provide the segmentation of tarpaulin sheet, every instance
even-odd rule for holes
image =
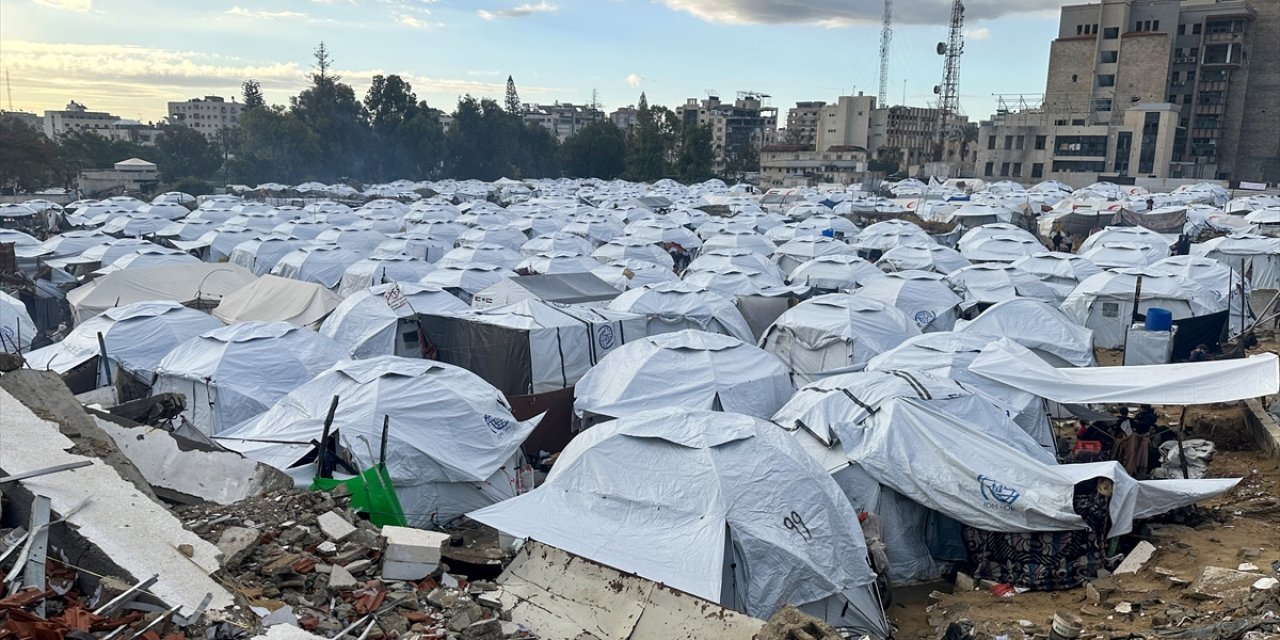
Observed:
[[[1280,392],[1280,371],[1275,354],[1263,354],[1242,359],[1178,364],[1070,369],[1055,369],[1021,346],[1004,339],[1007,349],[986,350],[969,365],[969,372],[1057,402],[1082,404],[1112,402],[1182,405],[1204,404],[1248,399]]]
[[[1132,211],[1128,209],[1120,209],[1112,218],[1110,222],[1111,226],[1136,226],[1146,228],[1158,233],[1169,234],[1182,234],[1187,218],[1187,209],[1181,209],[1170,211],[1143,213]]]

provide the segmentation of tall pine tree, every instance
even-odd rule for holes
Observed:
[[[659,124],[648,104],[646,95],[642,93],[639,99],[637,110],[637,122],[634,135],[627,156],[627,169],[630,179],[640,181],[655,181],[665,176],[666,172],[665,149]]]
[[[505,98],[505,110],[509,113],[516,116],[522,116],[523,109],[513,78],[509,75],[507,79]]]

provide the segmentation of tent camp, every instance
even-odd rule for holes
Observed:
[[[82,322],[110,308],[145,301],[175,301],[188,306],[209,309],[216,305],[222,298],[254,281],[254,275],[240,266],[226,264],[193,264],[154,268],[122,270],[110,273],[67,293],[67,300],[77,321]]]
[[[471,302],[472,308],[483,309],[506,305],[525,300],[538,300],[562,304],[585,305],[599,307],[618,296],[618,290],[590,273],[561,273],[555,274],[514,276],[505,278],[476,293]]]
[[[1220,322],[1216,323],[1219,331],[1226,321],[1227,299],[1180,275],[1174,275],[1149,269],[1108,270],[1085,279],[1065,299],[1061,308],[1076,322],[1093,330],[1095,347],[1115,350],[1125,344],[1125,333],[1137,314],[1144,315],[1152,307],[1169,310],[1175,321],[1221,314]],[[1135,294],[1139,296],[1138,309],[1133,308]],[[1139,277],[1142,290],[1137,294]]]
[[[793,270],[788,279],[788,284],[808,286],[821,291],[829,292],[860,286],[867,281],[882,276],[883,272],[864,259],[855,255],[834,254],[818,257],[800,264]]]
[[[1077,255],[1058,252],[1041,252],[1015,260],[1012,264],[1013,267],[1034,275],[1052,289],[1060,302],[1084,279],[1102,271],[1100,267]]]
[[[960,245],[960,251],[964,257],[974,263],[985,262],[993,262],[1010,263],[1027,256],[1046,251],[1046,249],[1039,241],[1020,234],[1006,234],[990,235],[966,245]]]
[[[746,320],[736,306],[733,297],[681,281],[655,284],[629,290],[619,295],[608,304],[608,309],[642,315],[647,319],[646,334],[650,336],[689,329],[697,329],[708,332],[729,335],[753,344],[755,339]]]
[[[658,407],[675,407],[729,412],[767,418],[785,403],[794,390],[788,370],[777,357],[734,337],[691,329],[641,338],[615,349],[582,377],[575,389],[574,411],[585,427],[602,420],[628,416]],[[672,371],[680,371],[684,374],[673,378]]]
[[[914,321],[898,308],[861,295],[840,293],[820,296],[805,301],[787,310],[766,330],[760,342],[762,348],[777,356],[794,375],[797,382],[803,384],[828,375],[861,370],[872,357],[899,345],[908,338],[919,335],[919,329]]]
[[[1153,262],[1169,255],[1173,241],[1164,235],[1139,226],[1119,227],[1112,227],[1108,226],[1090,236],[1082,242],[1078,250],[1082,256],[1095,247],[1113,244],[1138,245],[1149,258],[1149,262]]]
[[[911,222],[897,219],[889,219],[869,225],[857,234],[850,242],[859,254],[867,254],[877,259],[885,252],[895,247],[907,244],[923,244],[935,242],[923,229]]]
[[[310,241],[289,237],[266,236],[244,241],[233,248],[228,261],[249,270],[259,276],[269,273],[282,257],[299,248],[309,245]]]
[[[220,226],[205,233],[196,239],[191,241],[175,240],[171,241],[174,246],[184,251],[190,252],[205,261],[214,263],[228,261],[231,253],[240,243],[257,238],[264,235],[263,231],[247,227]]]
[[[388,427],[387,466],[398,498],[411,525],[421,527],[439,526],[467,512],[508,499],[528,488],[521,485],[523,457],[519,448],[536,423],[516,421],[501,393],[469,372],[443,363],[383,355],[373,359],[341,361],[288,393],[263,414],[216,436],[220,444],[254,459],[291,472],[300,483],[309,483],[315,472],[314,463],[298,464],[311,453],[326,429],[324,423],[332,398],[339,398],[331,429],[359,471],[378,463],[374,456],[386,418]]]
[[[210,331],[181,343],[167,354],[156,369],[153,393],[176,392],[187,398],[182,416],[198,430],[207,435],[216,435],[267,410],[277,400],[338,361],[349,358],[349,354],[334,341],[317,333],[288,323],[248,321]]]
[[[1051,303],[1057,303],[1057,294],[1050,288],[1034,276],[1004,263],[981,263],[959,269],[947,275],[946,280],[953,290],[963,298],[961,309],[968,311],[974,308],[982,309],[989,305],[1019,298],[1029,298]]]
[[[592,273],[620,291],[624,291],[642,286],[667,282],[679,281],[679,277],[670,268],[661,266],[650,262],[639,260],[620,260],[592,269]]]
[[[27,354],[27,363],[32,369],[49,370],[62,374],[73,392],[80,393],[110,384],[119,374],[117,367],[143,385],[151,385],[155,370],[168,352],[188,339],[222,327],[222,323],[206,313],[183,306],[175,302],[145,301],[108,309],[73,328],[63,340]],[[99,342],[101,335],[109,363],[105,366],[101,361],[102,347]]]
[[[250,320],[270,322],[281,321],[316,330],[321,323],[338,305],[341,299],[330,290],[318,284],[268,275],[264,275],[246,286],[228,295],[211,311],[212,315],[227,324]]]
[[[1230,235],[1208,240],[1197,247],[1195,253],[1218,261],[1233,268],[1237,273],[1246,274],[1252,288],[1257,289],[1280,289],[1280,238],[1256,235]]]
[[[901,245],[889,250],[876,262],[876,266],[887,272],[911,270],[929,271],[945,275],[955,270],[970,266],[971,262],[957,251],[933,242],[928,243]]]
[[[0,353],[24,353],[28,351],[36,334],[36,327],[25,305],[18,299],[0,290]]]
[[[423,314],[423,324],[428,340],[437,348],[439,361],[460,366],[477,374],[509,396],[536,394],[571,387],[606,354],[625,343],[645,336],[645,317],[638,314],[568,305],[529,299],[508,305],[454,314]]]
[[[341,302],[325,320],[319,331],[345,348],[357,359],[386,355],[409,357],[423,357],[432,346],[422,344],[417,315],[466,311],[468,307],[455,296],[438,287],[409,283],[392,283],[372,287],[353,294]],[[395,300],[394,292],[397,288],[404,302]]]
[[[336,289],[348,267],[361,259],[364,255],[335,245],[314,244],[301,247],[281,257],[269,273],[273,275],[298,280],[318,283],[330,289]]]
[[[1149,245],[1134,243],[1109,242],[1097,244],[1079,254],[1081,258],[1087,260],[1102,269],[1125,268],[1142,268],[1160,259],[1160,255],[1153,251]]]
[[[963,300],[950,289],[942,275],[921,271],[904,271],[887,274],[883,277],[867,281],[857,292],[860,296],[895,306],[907,314],[924,331],[948,331],[952,329],[958,316],[958,306]]]
[[[435,269],[434,266],[420,259],[400,254],[385,254],[366,257],[351,264],[344,272],[337,289],[338,296],[344,298],[372,286],[394,282],[416,282]]]
[[[777,247],[772,256],[773,262],[782,270],[783,274],[788,276],[802,264],[818,257],[832,255],[856,255],[855,249],[844,242],[830,237],[822,236],[802,236],[793,239]]]
[[[658,410],[604,423],[581,434],[564,450],[543,487],[468,515],[473,519],[515,536],[536,540],[761,618],[767,618],[788,603],[832,624],[884,639],[888,634],[856,514],[833,480],[785,433],[765,421],[745,416],[708,411]]]
[[[526,257],[514,267],[517,272],[533,275],[581,273],[586,273],[600,266],[598,261],[588,256],[569,252],[553,252]]]
[[[966,431],[986,433],[1033,459],[1052,464],[1055,458],[1018,427],[999,407],[955,381],[917,371],[895,370],[836,374],[801,387],[771,419],[795,436],[798,442],[830,473],[857,510],[878,514],[890,564],[889,577],[893,585],[936,579],[943,567],[932,558],[926,540],[929,511],[869,477],[842,449],[836,425],[847,424],[856,429],[891,429],[896,426],[886,419],[893,406],[912,414],[919,407],[933,408]],[[920,465],[930,464],[922,459]]]

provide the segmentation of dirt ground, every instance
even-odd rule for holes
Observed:
[[[1239,477],[1243,480],[1230,492],[1201,504],[1205,521],[1194,528],[1175,525],[1161,529],[1139,528],[1123,542],[1130,546],[1140,538],[1152,542],[1158,549],[1139,573],[1109,578],[1116,591],[1092,603],[1085,587],[1057,592],[1030,592],[999,598],[985,589],[954,594],[950,582],[898,589],[888,613],[901,639],[939,638],[946,623],[961,619],[973,621],[977,637],[1007,635],[1013,640],[1049,633],[1048,621],[1058,612],[1070,612],[1082,618],[1084,630],[1082,638],[1114,638],[1150,634],[1153,627],[1178,623],[1183,611],[1191,611],[1193,618],[1186,626],[1204,625],[1247,614],[1239,602],[1194,600],[1185,594],[1186,582],[1194,581],[1203,566],[1234,568],[1248,561],[1270,574],[1273,562],[1280,561],[1280,462],[1257,451],[1245,432],[1239,403],[1191,408],[1186,415],[1186,436],[1213,440],[1219,449],[1208,470],[1208,477]],[[1163,410],[1164,423],[1176,425],[1181,410],[1173,407]],[[1134,603],[1133,613],[1119,613],[1114,609],[1122,603]]]

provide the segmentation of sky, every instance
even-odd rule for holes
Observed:
[[[607,110],[634,104],[643,90],[650,103],[671,106],[712,94],[731,100],[739,90],[767,94],[785,121],[786,108],[801,100],[833,100],[839,95],[878,93],[880,23],[884,0],[224,0],[3,0],[0,4],[0,67],[8,75],[0,106],[37,113],[62,107],[70,100],[139,121],[160,121],[167,113],[166,102],[207,95],[238,96],[243,79],[256,78],[270,103],[284,104],[306,84],[317,43],[325,42],[340,76],[362,96],[374,74],[400,74],[428,104],[451,112],[462,94],[502,98],[508,74],[513,77],[524,103],[590,103],[593,93]],[[975,120],[993,113],[997,94],[1043,92],[1050,42],[1055,36],[1060,0],[968,0],[960,76],[961,110]],[[943,73],[943,60],[933,49],[946,36],[951,0],[895,0],[888,94],[891,104],[928,105]]]

